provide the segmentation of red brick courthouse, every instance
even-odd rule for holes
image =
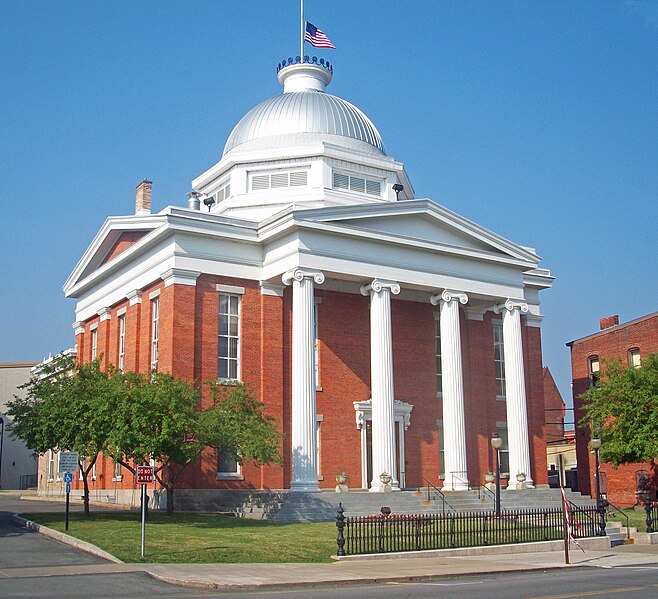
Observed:
[[[201,463],[190,467],[181,485],[190,492],[226,489],[286,489],[309,492],[334,488],[338,471],[348,472],[351,487],[382,491],[381,472],[391,474],[393,490],[425,485],[425,479],[450,491],[480,483],[495,464],[489,440],[496,432],[504,439],[503,469],[511,475],[510,489],[517,487],[516,473],[525,473],[527,486],[546,483],[546,448],[542,368],[540,291],[551,286],[553,279],[534,250],[512,242],[428,199],[417,199],[403,164],[387,155],[376,127],[356,106],[325,91],[334,71],[325,61],[301,64],[283,61],[276,70],[284,92],[256,106],[239,121],[228,138],[221,159],[193,181],[186,207],[170,206],[155,214],[150,213],[151,182],[138,184],[136,214],[107,219],[65,284],[65,296],[77,299],[75,330],[78,357],[86,362],[98,355],[122,369],[146,372],[155,367],[201,385],[207,379],[235,379],[249,383],[285,432],[283,467],[240,466],[209,449]],[[96,485],[100,488],[134,489],[132,476],[122,478],[109,461],[98,466]]]

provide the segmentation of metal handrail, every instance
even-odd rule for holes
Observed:
[[[473,489],[478,491],[478,499],[482,499],[482,496],[487,494],[491,496],[492,501],[496,502],[495,501],[496,496],[495,492],[490,489],[485,485],[482,485],[478,484],[473,487]],[[484,493],[481,492],[484,491]]]
[[[442,511],[444,515],[446,511],[446,504],[451,511],[456,511],[447,501],[443,492],[439,489],[429,480],[425,476],[423,478],[427,484],[427,501],[431,503],[430,488],[431,486],[439,495],[442,501]]]
[[[601,501],[604,501],[604,506],[606,509],[606,513],[609,514],[613,512],[619,513],[621,515],[626,519],[626,523],[627,539],[630,539],[629,518],[625,511],[612,503],[606,499],[602,499]],[[607,507],[612,507],[614,510],[608,510]]]
[[[465,483],[466,487],[470,489],[470,487],[469,482],[467,478],[465,479],[460,476],[457,476],[457,474],[466,474],[467,477],[469,472],[465,471],[452,471],[450,472],[451,476],[452,487],[454,490],[455,484],[455,478],[458,482]]]

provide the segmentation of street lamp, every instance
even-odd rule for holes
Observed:
[[[0,419],[0,489],[2,486],[2,458],[3,451],[4,429],[4,420],[1,416]]]
[[[600,464],[599,453],[602,442],[599,437],[593,437],[591,440],[591,446],[595,454],[595,473],[596,495],[596,504],[599,515],[599,532],[600,536],[605,536],[605,530],[606,526],[605,521],[605,508],[601,493],[600,476]]]
[[[496,434],[491,439],[491,445],[496,453],[496,485],[495,508],[496,516],[500,517],[501,506],[500,505],[501,479],[500,481],[500,453],[503,443],[503,439]]]

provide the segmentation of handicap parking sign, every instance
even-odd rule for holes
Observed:
[[[63,479],[65,483],[71,483],[73,480],[73,474],[70,472],[65,472],[64,475]]]

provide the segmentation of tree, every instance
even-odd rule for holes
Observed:
[[[209,408],[200,409],[200,392],[189,384],[168,374],[154,372],[150,375],[127,373],[123,375],[124,393],[120,394],[107,449],[117,462],[134,474],[134,464],[140,464],[152,459],[156,464],[155,473],[157,481],[166,489],[168,516],[174,512],[174,489],[184,469],[191,463],[197,460],[204,449],[219,447],[234,454],[240,460],[255,460],[262,464],[281,460],[278,450],[280,436],[273,420],[264,414],[264,408],[243,385],[226,386],[211,385],[212,402]]]
[[[580,396],[587,415],[582,422],[583,426],[592,426],[600,435],[602,442],[600,453],[602,460],[615,465],[638,462],[654,462],[658,457],[658,354],[649,354],[644,360],[640,368],[624,368],[618,360],[605,362],[605,366],[597,386],[591,388]]]
[[[61,355],[45,365],[20,388],[25,390],[25,398],[15,396],[14,401],[8,403],[9,409],[8,414],[13,418],[12,435],[23,440],[29,448],[39,453],[55,449],[79,452],[80,460],[79,465],[84,487],[83,499],[85,515],[89,515],[89,492],[88,477],[100,452],[105,448],[116,399],[121,390],[115,371],[103,372],[98,360],[85,364],[76,364],[73,356]]]

